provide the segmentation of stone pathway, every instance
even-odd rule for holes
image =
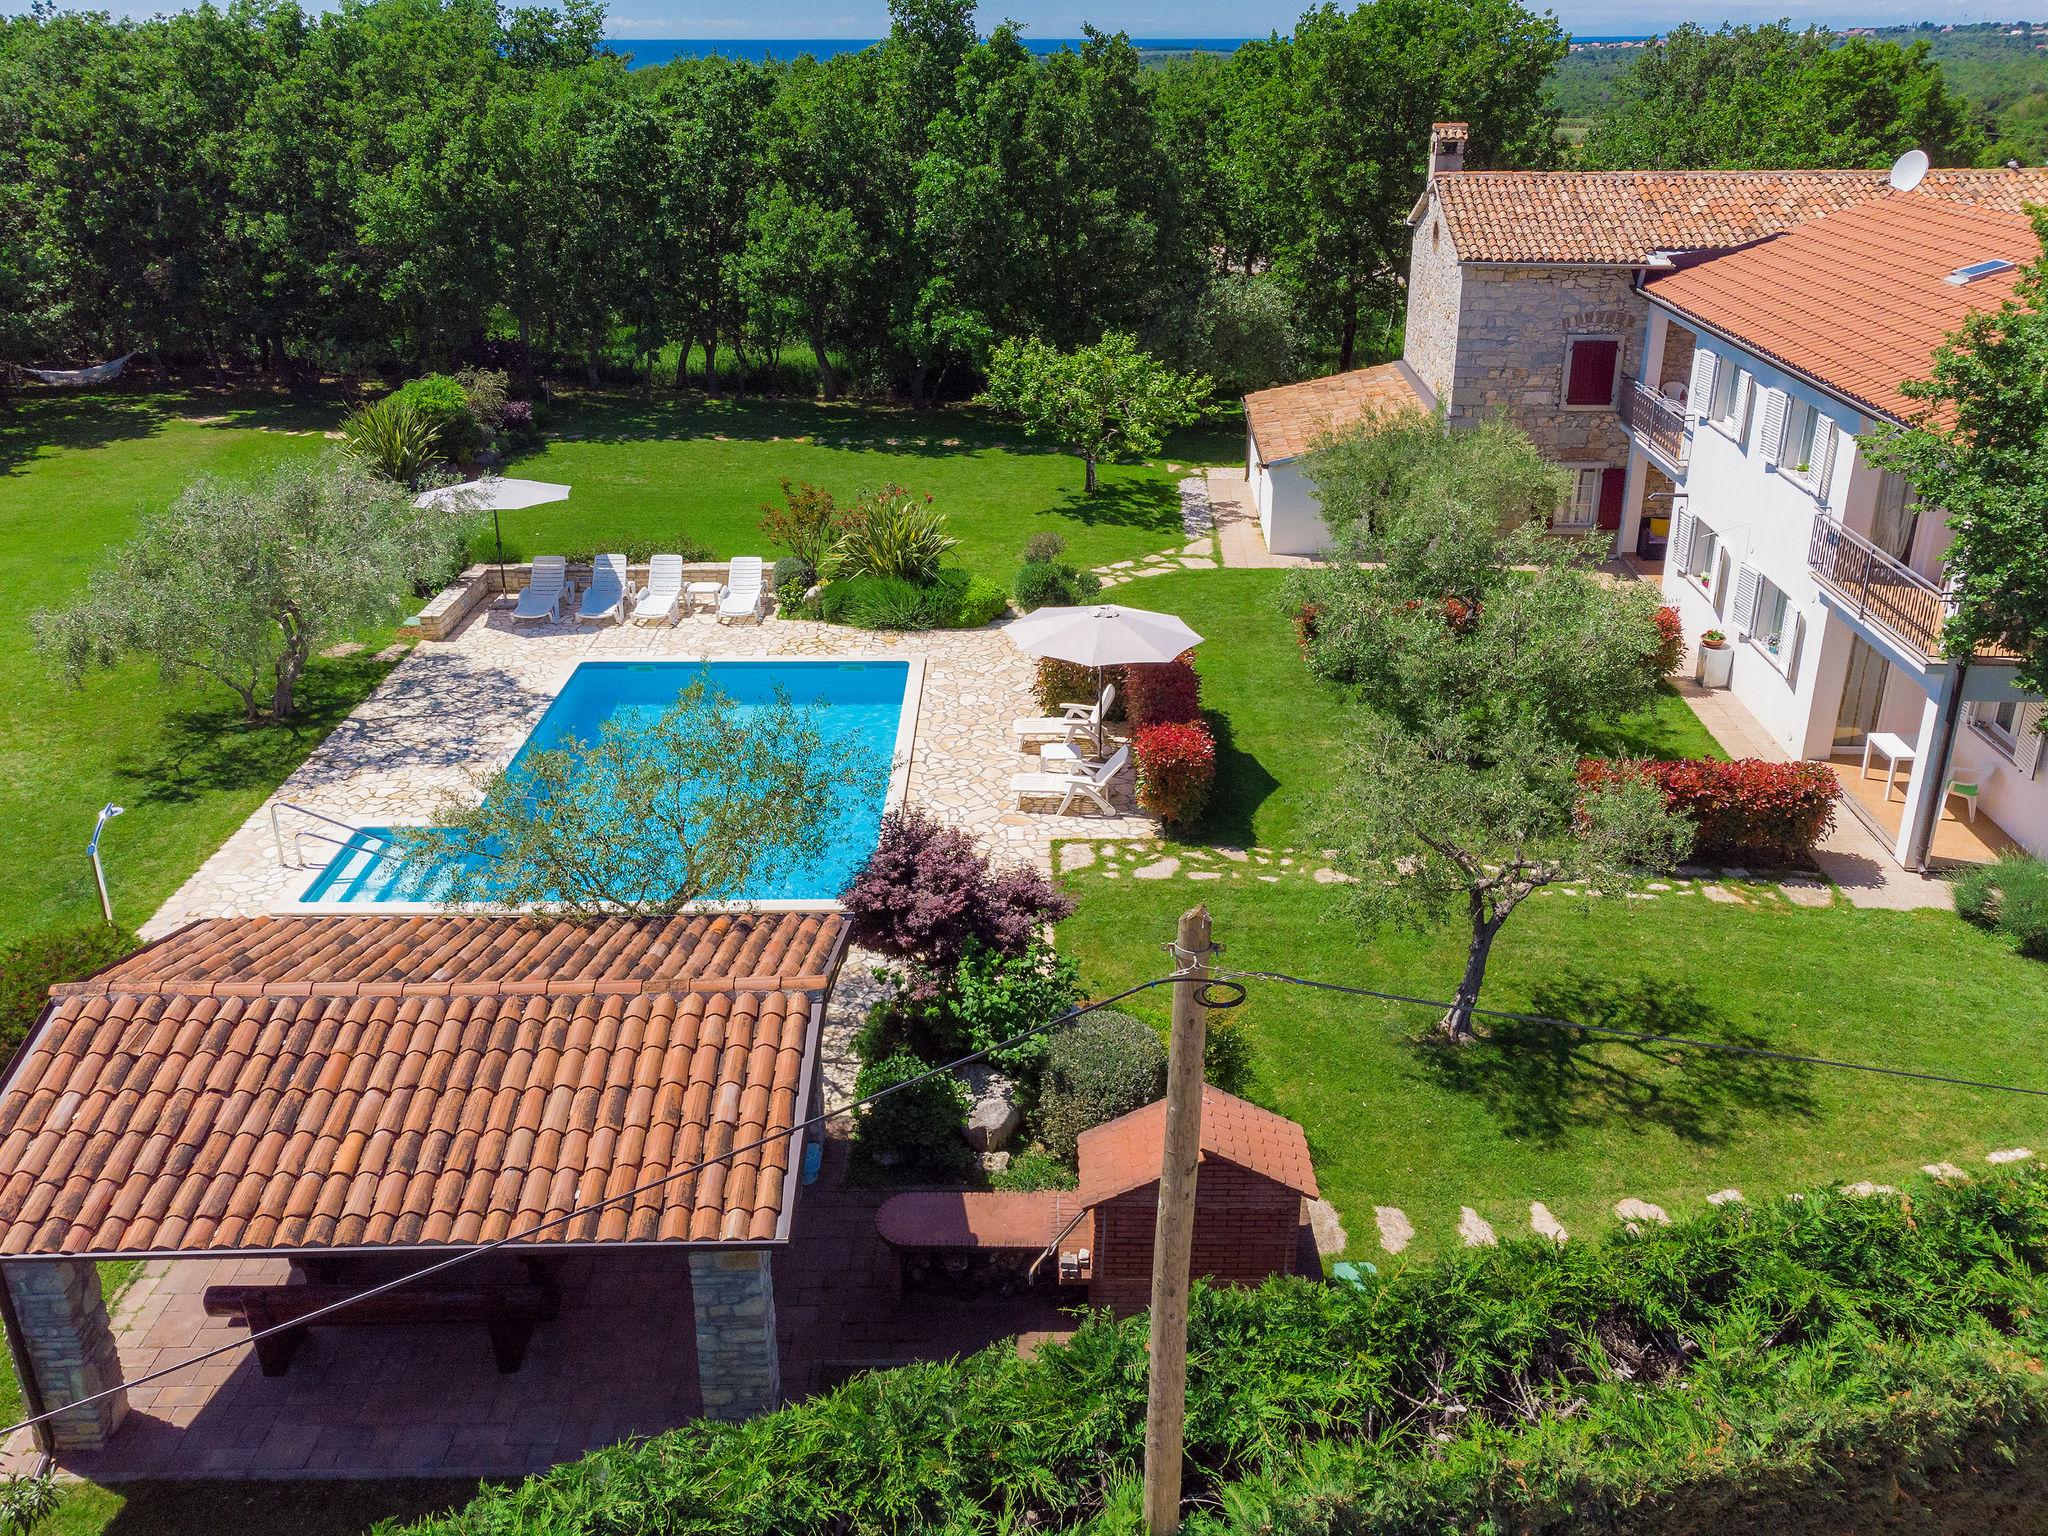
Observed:
[[[1306,556],[1274,556],[1266,546],[1243,467],[1211,468],[1206,474],[1208,497],[1214,511],[1221,562],[1227,568],[1300,568],[1322,563]]]
[[[924,659],[924,681],[907,774],[906,801],[969,831],[995,854],[1048,867],[1053,843],[1065,839],[1153,837],[1157,823],[1135,811],[1128,772],[1113,789],[1117,817],[1064,816],[1018,809],[1008,783],[1015,772],[1035,766],[1035,755],[1017,751],[1011,720],[1038,713],[1032,699],[1033,664],[996,627],[893,635],[781,618],[750,626],[721,626],[705,614],[662,627],[552,625],[514,629],[505,607],[480,610],[450,641],[420,644],[141,929],[151,939],[199,917],[254,914],[288,908],[313,878],[313,871],[281,864],[269,822],[272,803],[289,801],[358,827],[420,824],[449,797],[473,802],[512,757],[576,664],[588,660],[692,660],[744,657]],[[318,824],[281,812],[286,836]]]
[[[1201,570],[1217,568],[1216,523],[1203,476],[1193,474],[1178,481],[1178,488],[1184,544],[1178,552],[1162,552],[1094,568],[1105,590],[1134,580],[1186,569]]]

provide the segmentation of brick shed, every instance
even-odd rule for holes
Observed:
[[[1091,1130],[1078,1141],[1078,1187],[1072,1192],[995,1193],[921,1192],[896,1196],[883,1206],[876,1219],[882,1237],[912,1262],[968,1255],[1060,1256],[1041,1271],[1063,1284],[1086,1283],[1089,1303],[1128,1312],[1148,1305],[1165,1121],[1163,1099]],[[1304,1201],[1319,1194],[1305,1136],[1298,1124],[1215,1088],[1204,1087],[1192,1274],[1229,1284],[1256,1285],[1273,1274],[1319,1273],[1312,1240],[1306,1238]]]

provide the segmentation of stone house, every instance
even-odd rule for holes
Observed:
[[[1631,530],[1629,553],[1660,560],[1677,494],[1666,478],[1630,471],[1631,428],[1682,419],[1690,361],[1672,346],[1659,355],[1656,378],[1641,377],[1649,314],[1638,279],[1744,246],[1888,194],[1887,172],[1858,170],[1566,172],[1466,171],[1467,125],[1435,124],[1429,178],[1409,217],[1412,234],[1403,358],[1358,374],[1343,394],[1360,399],[1404,391],[1420,409],[1441,409],[1453,428],[1499,413],[1529,434],[1548,459],[1576,472],[1572,498],[1558,519],[1561,528]],[[1263,525],[1297,526],[1313,515],[1313,489],[1298,461],[1315,435],[1362,420],[1362,410],[1324,404],[1335,380],[1317,380],[1247,396],[1248,473]],[[1919,188],[1924,197],[2011,212],[2048,199],[2048,170],[1931,170]]]

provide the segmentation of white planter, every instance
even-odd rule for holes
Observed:
[[[1704,645],[1698,646],[1698,677],[1703,686],[1710,688],[1727,688],[1731,682],[1734,651],[1733,646],[1725,644],[1719,647],[1709,647]]]

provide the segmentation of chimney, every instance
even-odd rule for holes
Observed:
[[[1432,125],[1430,169],[1431,175],[1462,170],[1469,139],[1469,124],[1462,122],[1441,122]]]

